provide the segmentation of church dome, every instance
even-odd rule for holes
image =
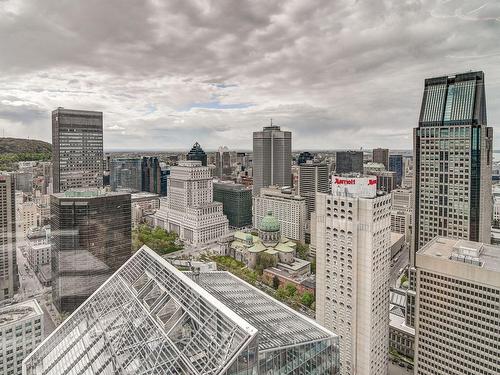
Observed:
[[[271,211],[269,211],[266,216],[262,219],[260,226],[260,230],[266,232],[279,232],[280,230],[280,225],[278,219],[274,217]]]

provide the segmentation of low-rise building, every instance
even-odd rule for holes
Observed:
[[[154,214],[160,207],[160,195],[158,194],[147,192],[140,192],[131,194],[132,216],[132,224],[134,227],[140,224],[145,216]]]
[[[36,300],[30,300],[11,305],[0,309],[0,373],[7,375],[21,375],[22,371],[22,362],[26,356],[34,350],[42,341],[44,335],[43,316],[43,311]]]
[[[51,257],[50,230],[48,227],[38,227],[36,228],[31,228],[28,232],[26,239],[26,248],[27,259],[30,264],[35,272],[38,273],[41,266],[45,265],[50,263]]]
[[[391,288],[390,293],[389,329],[389,346],[390,350],[406,357],[410,359],[414,358],[415,329],[406,325],[405,319],[406,299],[406,291],[404,290]]]

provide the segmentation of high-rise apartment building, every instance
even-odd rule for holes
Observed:
[[[99,188],[103,186],[103,112],[64,109],[58,108],[52,112],[52,138],[53,188],[54,193],[62,192],[74,188]]]
[[[227,217],[229,222],[229,226],[237,228],[241,228],[247,226],[252,225],[252,190],[244,185],[238,184],[231,182],[213,182],[213,197],[214,201],[221,202],[223,205],[223,212]]]
[[[260,194],[253,197],[253,227],[258,229],[263,218],[270,212],[278,219],[281,229],[282,235],[290,239],[304,243],[305,241],[305,228],[307,217],[307,207],[305,198],[294,194],[290,188],[271,187],[260,189]]]
[[[202,166],[207,166],[207,155],[202,148],[198,142],[196,142],[186,156],[186,160],[190,160],[199,161],[202,163]]]
[[[181,240],[194,244],[207,243],[218,239],[226,234],[228,230],[228,219],[223,213],[222,203],[213,201],[213,183],[210,168],[206,166],[202,166],[201,161],[189,160],[179,162],[179,165],[171,168],[171,173],[169,177],[167,199],[160,202],[160,209],[155,213],[154,218],[155,225],[163,227],[178,234]]]
[[[253,194],[258,196],[260,189],[270,186],[275,185],[283,187],[292,185],[291,174],[291,166],[292,158],[291,153],[292,135],[290,131],[282,131],[279,126],[272,125],[263,128],[263,131],[253,132]]]
[[[6,307],[0,308],[0,373],[7,375],[22,375],[22,362],[25,357],[42,342],[44,333],[43,312],[36,299],[34,299],[10,305]]]
[[[127,190],[134,192],[142,191],[142,172],[141,159],[137,158],[116,158],[111,160],[110,183],[112,191]]]
[[[413,250],[411,254],[412,265],[414,261],[414,255],[419,249],[436,236],[441,236],[467,239],[472,241],[489,242],[491,229],[491,179],[493,130],[487,126],[484,78],[483,72],[470,72],[461,74],[426,79],[418,128],[414,129],[414,189]]]
[[[336,157],[335,168],[336,174],[352,173],[356,173],[363,174],[364,171],[363,166],[363,151],[336,151]]]
[[[125,265],[102,285],[97,292],[89,299],[23,362],[24,375],[95,374],[149,374],[230,375],[234,374],[277,375],[307,374],[338,375],[338,336],[228,272],[181,272],[144,245]]]
[[[396,173],[396,179],[395,183],[397,187],[401,187],[402,183],[402,179],[404,174],[403,155],[390,155],[389,158],[389,165],[388,170]]]
[[[372,150],[372,161],[374,162],[383,164],[386,170],[390,169],[389,168],[389,149],[379,148],[377,148]]]
[[[323,163],[314,163],[311,161],[299,165],[299,171],[298,194],[299,195],[305,198],[307,209],[307,220],[311,219],[311,213],[315,211],[315,203],[316,193],[319,192],[325,193],[329,191],[330,187],[329,180],[329,169],[327,164]]]
[[[417,280],[416,323],[415,374],[421,375],[478,374],[500,374],[500,326],[499,322],[500,302],[500,252],[498,247],[471,241],[437,237],[426,244],[416,253],[416,276]]]
[[[340,336],[340,350],[341,374],[386,375],[388,363],[389,321],[389,279],[391,250],[390,219],[391,195],[377,195],[375,177],[360,177],[332,176],[332,194],[317,193],[316,202],[316,260],[317,264],[316,295],[316,317],[319,323]]]
[[[72,312],[84,301],[131,256],[131,195],[127,193],[110,192],[102,193],[96,190],[83,190],[52,194],[51,199],[52,269],[52,293],[54,304],[59,311]]]
[[[231,176],[232,172],[231,163],[231,155],[228,148],[225,146],[219,148],[215,155],[215,164],[216,168],[215,171],[215,175],[221,178],[224,176]]]
[[[16,253],[16,219],[15,196],[15,183],[12,174],[0,174],[0,300],[12,298],[17,291],[19,284],[19,280]]]

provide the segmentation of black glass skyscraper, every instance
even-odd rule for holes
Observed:
[[[395,172],[396,174],[396,180],[395,182],[396,186],[401,186],[402,182],[403,172],[404,167],[403,164],[403,156],[401,155],[390,155],[389,158],[389,171]]]
[[[202,162],[202,166],[207,166],[207,156],[198,142],[196,142],[186,156],[187,160],[195,160],[200,161]]]

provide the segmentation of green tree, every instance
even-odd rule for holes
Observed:
[[[307,291],[303,293],[301,297],[301,301],[300,302],[304,305],[308,307],[312,307],[311,306],[314,302],[314,298],[313,294]]]
[[[297,291],[297,290],[296,286],[290,283],[287,283],[285,286],[286,295],[289,297],[294,297]]]
[[[301,259],[306,260],[308,260],[307,259],[309,255],[309,246],[305,244],[299,243],[297,243],[296,248],[296,256]]]

